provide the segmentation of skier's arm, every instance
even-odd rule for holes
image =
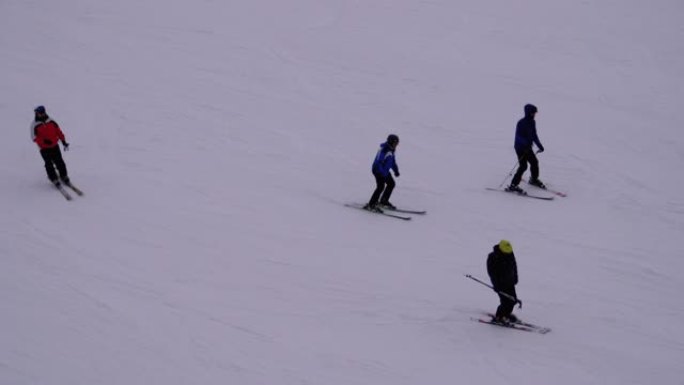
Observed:
[[[30,126],[30,130],[31,140],[35,142],[36,140],[36,134],[35,130],[37,125],[35,122],[32,122]]]
[[[514,256],[513,257],[513,262],[512,266],[513,270],[513,284],[516,285],[518,284],[518,276],[517,263]]]
[[[393,161],[391,152],[387,151],[383,152],[381,151],[378,156],[379,156],[379,161],[378,163],[379,169],[383,175],[387,175],[392,167],[393,167]]]
[[[498,267],[491,255],[490,255],[487,260],[487,271],[493,286],[495,290],[498,290],[498,287],[500,287],[499,283],[499,279],[500,273]]]
[[[57,130],[58,138],[63,142],[61,143],[66,144],[66,141],[65,136],[62,131],[57,122],[53,121],[54,125],[55,124]]]
[[[532,137],[534,143],[535,143],[539,150],[539,152],[543,152],[544,151],[544,147],[541,143],[538,137],[536,130],[536,128],[535,127],[532,133],[533,134]]]

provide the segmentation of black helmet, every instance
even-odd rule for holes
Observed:
[[[532,104],[526,104],[524,107],[525,116],[526,115],[531,115],[538,112],[538,110],[536,106]]]
[[[399,138],[398,136],[394,134],[390,134],[387,138],[387,143],[391,145],[395,145],[399,143]]]
[[[37,106],[34,110],[35,113],[46,113],[46,110],[44,106],[40,105],[41,106]]]

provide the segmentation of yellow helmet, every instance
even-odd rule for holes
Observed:
[[[506,253],[504,254],[509,254],[513,253],[513,250],[511,244],[508,240],[501,240],[498,245],[501,252]]]

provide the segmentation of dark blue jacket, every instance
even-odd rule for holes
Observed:
[[[525,117],[519,120],[516,127],[515,142],[514,146],[517,151],[531,151],[533,143],[542,151],[544,147],[539,140],[536,129],[536,123],[533,116],[527,115]]]
[[[386,141],[380,145],[380,148],[377,153],[374,159],[372,166],[372,170],[373,174],[377,174],[381,175],[385,177],[390,176],[390,170],[394,171],[395,175],[399,173],[398,166],[395,159],[394,151]]]

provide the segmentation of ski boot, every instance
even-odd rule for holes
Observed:
[[[517,185],[510,184],[505,190],[506,191],[510,192],[514,192],[522,195],[526,195],[526,192],[523,190]]]
[[[505,326],[512,324],[512,322],[507,318],[509,317],[501,316],[493,316],[491,320],[491,322],[497,324]]]
[[[362,208],[365,210],[378,213],[382,213],[383,212],[378,206],[378,204],[374,204],[368,203]]]
[[[542,189],[546,189],[546,187],[542,181],[537,178],[538,179],[530,179],[528,182],[529,184],[537,187]]]
[[[388,201],[386,202],[381,202],[379,205],[384,208],[386,208],[390,210],[396,210],[396,206],[395,206]]]

